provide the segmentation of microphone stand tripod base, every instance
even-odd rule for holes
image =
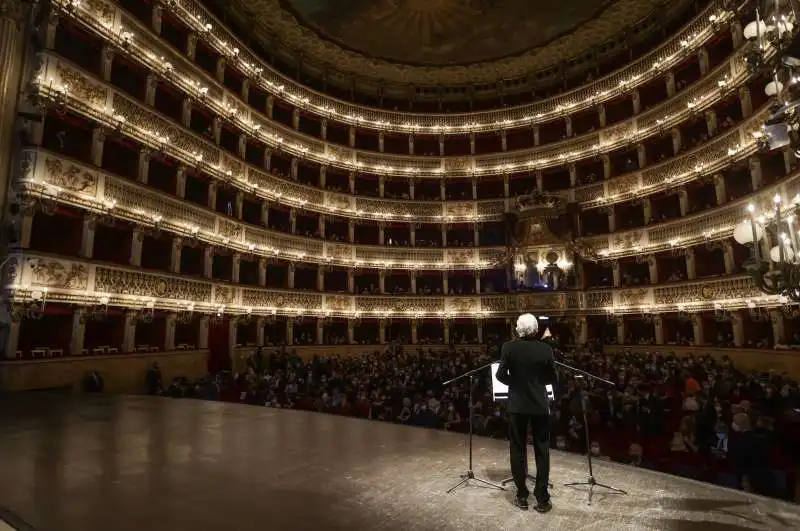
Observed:
[[[510,483],[514,482],[514,478],[510,477],[501,481],[501,485],[505,486],[506,485]],[[526,474],[526,479],[534,483],[535,485],[536,480],[536,476],[533,476],[529,474]],[[548,488],[553,488],[553,484],[548,484]]]
[[[470,468],[466,473],[461,475],[462,480],[457,484],[445,492],[449,494],[463,485],[468,485],[470,481],[476,481],[484,485],[500,490],[505,490],[504,487],[479,478],[475,477],[474,473]]]
[[[606,489],[612,492],[627,495],[627,492],[623,490],[617,488],[602,484],[597,482],[593,476],[589,476],[588,480],[584,482],[578,482],[568,483],[564,484],[565,487],[584,486],[589,486],[589,491],[588,504],[591,505],[593,495],[595,487],[602,488]]]

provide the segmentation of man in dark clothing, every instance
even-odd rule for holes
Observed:
[[[538,329],[538,322],[532,314],[524,314],[518,318],[516,329],[519,338],[505,343],[502,347],[501,359],[496,376],[499,381],[509,386],[508,402],[511,470],[517,489],[517,505],[525,511],[528,507],[529,491],[526,484],[527,468],[527,452],[526,443],[529,425],[532,431],[534,453],[537,469],[536,483],[534,493],[537,500],[536,511],[544,513],[552,508],[548,491],[549,475],[549,421],[550,407],[546,385],[556,383],[553,349],[547,344],[535,339]]]

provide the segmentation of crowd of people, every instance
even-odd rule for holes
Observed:
[[[597,459],[607,459],[785,499],[794,499],[795,467],[800,457],[800,392],[797,382],[782,374],[740,372],[727,358],[719,361],[702,355],[685,358],[629,352],[611,357],[589,347],[558,352],[562,361],[616,383],[613,389],[560,371],[551,423],[552,447],[579,453],[591,452]],[[436,429],[466,432],[469,418],[469,392],[467,379],[446,387],[441,383],[500,355],[496,346],[485,349],[451,347],[448,353],[437,354],[428,349],[396,345],[364,357],[318,357],[306,362],[291,350],[279,349],[268,352],[258,349],[250,359],[245,373],[210,376],[196,383],[178,379],[162,392],[170,396],[222,400],[271,407],[304,409]],[[492,401],[488,372],[475,390],[474,429],[480,435],[505,439],[509,431],[504,403]],[[152,369],[148,375],[148,387],[152,393],[161,392],[160,376]],[[585,435],[584,418],[589,422],[590,439]],[[585,418],[581,404],[587,403]]]

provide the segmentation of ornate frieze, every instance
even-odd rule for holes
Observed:
[[[133,296],[160,299],[166,299],[193,302],[202,304],[212,302],[212,285],[208,283],[189,280],[117,268],[95,266],[94,289],[96,293]]]
[[[46,169],[44,177],[44,182],[65,190],[95,196],[97,192],[97,177],[95,173],[90,171],[86,168],[60,159],[47,157],[45,163]]]
[[[75,290],[86,290],[89,279],[88,269],[85,264],[50,258],[31,257],[27,259],[25,264],[26,270],[24,278],[31,286]]]

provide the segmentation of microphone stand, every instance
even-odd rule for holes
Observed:
[[[475,477],[473,470],[473,424],[474,410],[473,393],[475,376],[478,372],[491,366],[492,362],[490,362],[456,377],[443,383],[442,385],[447,385],[465,378],[469,378],[469,433],[468,438],[469,456],[468,469],[466,473],[460,475],[461,481],[450,489],[446,491],[448,494],[452,492],[463,485],[468,485],[471,480],[476,481],[487,486],[501,490],[506,490],[503,486],[498,485],[483,479]]]
[[[585,485],[589,487],[589,491],[588,504],[591,505],[593,495],[595,487],[603,488],[616,493],[627,495],[626,491],[597,482],[593,474],[592,456],[590,449],[590,439],[589,425],[587,415],[587,400],[581,390],[581,403],[585,432],[587,451],[586,453],[588,465],[588,479],[584,482],[575,482],[563,484],[568,487]],[[558,361],[554,360],[554,364],[584,377],[594,379],[614,387],[614,383],[587,372]]]

